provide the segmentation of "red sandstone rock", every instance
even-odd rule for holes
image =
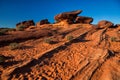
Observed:
[[[93,22],[93,18],[90,17],[78,16],[75,21],[77,23],[84,23],[82,24],[86,23],[84,24],[89,24]]]
[[[41,22],[36,23],[36,27],[37,26],[45,24],[49,24],[51,23],[47,20],[49,19],[44,19],[40,21]]]
[[[99,21],[97,25],[100,27],[98,28],[108,28],[113,26],[114,24],[112,22],[104,20],[100,21]]]
[[[75,10],[77,11],[66,12],[59,14],[54,17],[54,19],[58,22],[65,20],[67,20],[68,23],[73,23],[77,16],[79,14],[83,11],[81,10]]]
[[[30,26],[34,26],[35,24],[33,20],[27,20],[29,21],[24,21],[16,24],[16,28],[20,28],[18,27],[23,26],[24,28],[24,29],[29,27]]]

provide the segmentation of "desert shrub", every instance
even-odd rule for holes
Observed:
[[[5,57],[2,55],[0,55],[0,63],[1,63],[5,61]]]
[[[73,39],[74,37],[70,35],[71,36],[68,36],[66,37],[68,41],[74,40]]]
[[[14,42],[15,43],[10,43],[9,47],[10,47],[11,50],[14,50],[20,48],[20,45],[18,43]]]
[[[52,38],[45,38],[44,41],[45,43],[52,44],[53,40],[52,42]]]
[[[21,31],[23,31],[25,27],[26,26],[20,25],[22,26],[18,26],[16,29],[16,30]]]
[[[110,38],[112,42],[114,42],[118,39],[116,37],[112,37]]]

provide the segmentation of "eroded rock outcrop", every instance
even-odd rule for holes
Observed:
[[[33,20],[30,20],[26,21],[20,22],[16,24],[16,28],[19,28],[21,26],[25,29],[29,27],[30,26],[34,26],[35,24]]]
[[[35,26],[39,26],[45,24],[49,24],[51,23],[47,20],[49,19],[44,19],[39,22],[35,24],[37,25]]]
[[[75,18],[76,20],[77,15],[81,13],[83,11],[81,10],[75,10],[77,11],[66,12],[56,15],[54,18],[56,21],[57,22],[65,21],[69,23],[69,24],[74,23]]]
[[[103,20],[99,21],[97,25],[98,25],[99,28],[109,28],[113,26],[114,24],[111,22],[106,20]]]
[[[84,23],[82,24],[86,23],[84,24],[89,24],[93,22],[93,18],[90,17],[78,16],[75,20],[76,23]]]

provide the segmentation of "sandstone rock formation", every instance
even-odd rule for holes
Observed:
[[[18,27],[23,26],[24,28],[25,29],[29,27],[30,26],[34,26],[35,24],[33,20],[30,20],[26,21],[20,22],[16,24],[16,28],[20,28]]]
[[[77,13],[81,11],[74,11],[69,13],[65,13],[65,15],[61,14],[63,16],[57,18],[58,23],[52,24],[46,24],[42,25],[41,26],[39,21],[39,25],[41,27],[30,26],[26,29],[23,31],[13,31],[6,34],[7,35],[0,36],[0,61],[1,61],[1,56],[6,58],[5,60],[1,62],[0,63],[0,80],[120,80],[120,24],[116,24],[114,27],[112,22],[104,20],[100,21],[97,25],[89,24],[92,22],[92,18],[88,17],[77,17]],[[11,46],[8,44],[14,43],[17,42],[20,47],[19,49],[11,50]],[[78,21],[78,24],[68,24],[68,21],[71,21],[71,23],[74,23]],[[41,21],[42,24],[47,22],[47,20],[42,20],[44,21]],[[71,37],[73,38],[71,39],[67,39]],[[24,23],[20,23],[21,25]],[[2,30],[1,27],[0,30]],[[52,45],[51,43],[52,40]]]
[[[36,26],[30,26],[26,29],[24,30],[31,30],[36,28]]]
[[[37,29],[39,30],[34,30],[32,29],[28,31],[26,30],[27,31],[17,32],[17,31],[12,34],[12,33],[4,36],[0,36],[0,46],[2,46],[2,44],[5,45],[10,43],[13,42],[18,42],[27,40],[31,39],[35,39],[47,36],[51,36],[53,34],[52,30],[48,29],[50,30],[43,29],[45,30]],[[27,27],[27,29],[28,29],[28,28]],[[6,43],[7,44],[5,44],[5,43]]]
[[[113,26],[114,24],[111,22],[106,20],[103,20],[99,21],[97,25],[98,25],[99,28],[108,28]]]
[[[47,20],[49,19],[44,19],[39,22],[35,24],[37,25],[35,26],[39,26],[45,24],[49,24],[51,23]]]
[[[75,20],[76,23],[84,23],[82,24],[86,23],[84,24],[89,24],[93,22],[93,18],[90,17],[78,16]]]
[[[75,18],[76,20],[77,15],[81,13],[83,11],[81,10],[75,10],[77,11],[65,12],[57,15],[53,18],[58,22],[62,22],[61,21],[65,20],[69,23],[74,23]]]
[[[94,29],[91,27],[86,27],[86,25],[91,25],[89,24],[83,24],[81,27],[81,24],[72,24],[67,28],[53,29],[56,27],[51,27],[47,25],[41,28],[36,29],[34,30],[26,31],[20,32],[22,31],[17,31],[10,34],[11,35],[0,36],[0,46],[9,42],[14,42],[19,41],[19,44],[22,45],[20,49],[15,50],[11,50],[9,49],[9,45],[3,46],[5,47],[0,47],[0,55],[3,55],[7,57],[12,57],[14,58],[8,59],[7,59],[5,63],[1,65],[0,66],[0,79],[3,80],[55,80],[120,80],[120,42],[117,41],[113,42],[111,40],[112,37],[119,38],[120,34],[117,31],[119,30],[116,28],[111,28],[103,29],[97,30],[99,29]],[[51,45],[49,44],[44,43],[44,38],[47,38],[46,37],[53,40],[54,41],[59,41],[56,43]],[[71,41],[66,40],[66,37],[71,35],[75,38]],[[48,35],[53,32],[55,33],[51,36],[46,36]]]

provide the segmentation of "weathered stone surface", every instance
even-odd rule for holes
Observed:
[[[29,27],[30,26],[34,26],[35,24],[33,20],[27,20],[29,21],[24,21],[16,24],[16,28],[19,28],[20,26],[24,27],[24,29]]]
[[[97,25],[98,25],[99,28],[109,28],[113,26],[114,24],[112,22],[105,20],[101,20],[103,21],[99,21]]]
[[[49,19],[44,19],[39,22],[35,24],[37,25],[35,26],[39,26],[45,24],[49,24],[51,23],[47,20]]]
[[[39,29],[35,30],[37,29],[32,29],[28,31],[26,30],[21,32],[20,30],[20,32],[18,31],[14,32],[14,34],[10,34],[9,36],[9,34],[5,36],[0,36],[0,45],[1,47],[3,43],[4,44],[7,43],[5,44],[15,42],[23,41],[31,39],[35,39],[40,38],[47,36],[47,37],[52,35],[53,33],[53,31],[52,30],[48,30],[44,29],[44,30]],[[28,29],[28,28],[27,27],[27,29]]]
[[[54,19],[58,22],[65,20],[69,23],[73,23],[77,16],[79,14],[83,11],[81,10],[75,10],[77,11],[65,12],[64,12],[55,16]]]
[[[75,21],[77,23],[84,23],[82,24],[86,23],[84,24],[89,24],[93,22],[93,18],[90,17],[78,16]]]
[[[26,29],[24,30],[31,30],[37,28],[34,26],[30,26]]]

